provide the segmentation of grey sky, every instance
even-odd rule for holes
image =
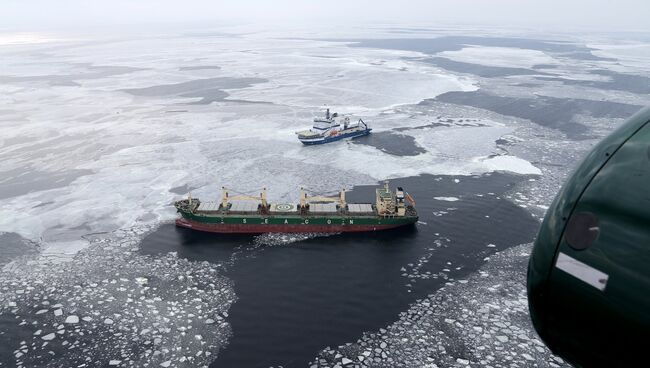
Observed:
[[[39,30],[92,25],[116,25],[161,22],[197,22],[202,21],[229,22],[309,23],[378,22],[432,24],[440,23],[449,24],[457,23],[464,24],[537,27],[557,30],[587,28],[606,31],[631,30],[649,30],[650,1],[645,0],[415,0],[388,1],[384,0],[302,0],[239,0],[233,1],[207,0],[1,0],[0,28],[10,29],[14,28]]]

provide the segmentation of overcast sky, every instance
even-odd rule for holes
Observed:
[[[98,25],[102,26],[172,22],[194,22],[211,21],[223,23],[248,22],[283,23],[293,24],[315,22],[321,23],[370,22],[413,24],[458,24],[492,25],[543,28],[556,31],[585,28],[604,31],[635,30],[650,30],[650,0],[401,0],[397,1],[381,0],[246,0],[225,1],[219,0],[0,0],[0,28],[27,30],[53,30],[63,27],[72,28]]]

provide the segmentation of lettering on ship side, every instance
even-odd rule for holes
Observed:
[[[309,222],[308,218],[307,220],[306,218],[304,221],[304,224],[308,224]]]
[[[351,224],[353,224],[354,223],[352,219],[350,219],[349,222]]]
[[[265,218],[261,221],[265,224],[268,224],[268,220],[269,219]]]
[[[327,221],[328,226],[329,225],[331,224],[331,220],[329,218]]]
[[[284,224],[288,224],[288,219],[285,219],[284,222]]]
[[[246,223],[246,219],[242,219],[244,224]]]

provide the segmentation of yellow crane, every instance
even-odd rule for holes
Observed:
[[[338,196],[334,196],[330,197],[326,196],[308,196],[307,193],[303,187],[301,187],[300,192],[300,207],[305,208],[309,202],[318,202],[335,203],[339,203],[341,208],[345,208],[346,204],[345,195],[345,190],[341,190]]]
[[[229,204],[230,199],[231,200],[258,201],[262,202],[261,203],[262,207],[266,208],[268,206],[267,199],[267,193],[266,188],[263,188],[259,196],[254,196],[241,194],[232,196],[230,196],[228,190],[224,187],[222,187],[222,200],[221,205],[223,209],[227,209]]]

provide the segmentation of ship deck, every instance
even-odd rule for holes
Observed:
[[[405,216],[391,215],[379,215],[373,205],[371,211],[366,211],[367,206],[372,206],[369,204],[360,204],[350,203],[347,210],[337,209],[333,211],[328,211],[320,208],[316,211],[305,210],[288,212],[272,211],[273,205],[269,206],[269,209],[259,208],[253,211],[239,210],[225,210],[220,208],[216,210],[204,210],[196,209],[190,212],[195,215],[207,217],[215,217],[219,218],[224,217],[251,218],[263,217],[274,218],[293,218],[297,219],[312,218],[346,219],[353,218],[368,218],[366,219],[412,217],[417,216],[417,212],[413,206],[407,206]],[[295,209],[298,205],[292,205]]]

